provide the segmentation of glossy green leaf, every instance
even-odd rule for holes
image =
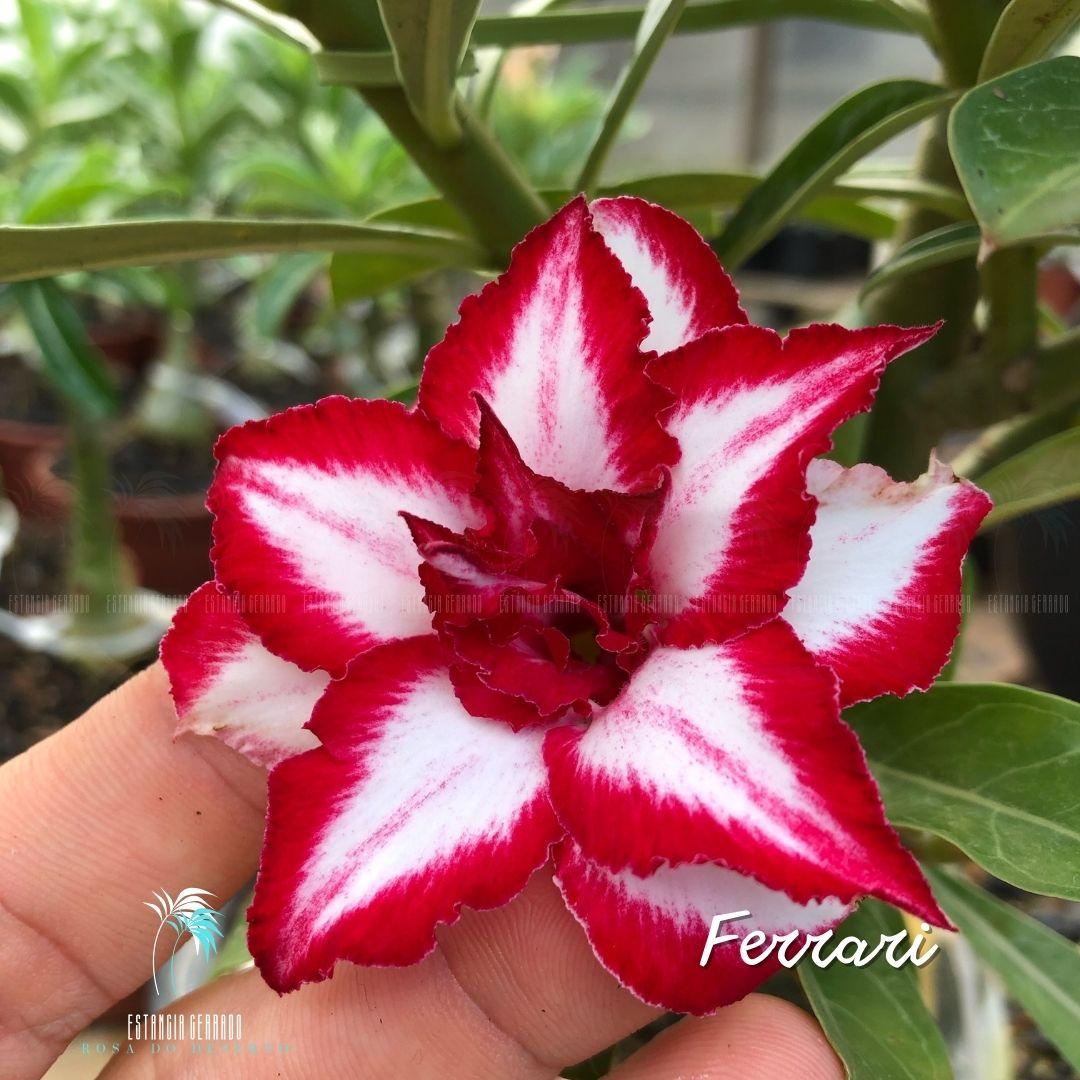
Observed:
[[[413,112],[435,141],[446,146],[453,145],[462,135],[456,107],[456,82],[481,0],[377,0],[391,44],[400,80]]]
[[[1080,705],[1055,696],[1015,686],[946,683],[904,698],[886,697],[845,710],[844,718],[857,731],[883,795],[888,816],[894,824],[924,829],[946,839],[997,876],[1029,891],[1080,899],[1080,823],[1074,810],[1080,786]]]
[[[927,874],[942,908],[959,929],[982,961],[998,975],[1010,993],[1075,1069],[1080,1070],[1080,953],[1076,945],[1015,908],[994,898],[955,871],[938,868],[927,868]]]
[[[997,466],[978,478],[978,483],[994,500],[994,508],[984,521],[983,528],[990,528],[1024,514],[1080,497],[1080,428],[1074,427],[1037,443]]]
[[[911,31],[911,25],[893,10],[873,0],[701,0],[688,4],[678,22],[675,33],[704,32],[780,19],[818,19],[875,29],[906,33]],[[484,16],[477,20],[472,37],[473,45],[507,47],[544,44],[573,44],[632,38],[636,35],[644,9],[641,5],[614,6],[521,15]]]
[[[800,980],[817,1018],[845,1066],[850,1080],[951,1080],[952,1074],[944,1041],[919,992],[916,968],[908,966],[896,970],[880,958],[861,968],[835,964],[823,969],[805,962],[798,967]],[[875,943],[880,936],[904,931],[904,919],[894,907],[868,898],[836,931],[837,939],[850,935]]]
[[[965,223],[957,223],[933,230],[900,247],[888,260],[872,272],[863,285],[861,295],[865,296],[887,283],[942,265],[963,259],[974,258],[980,249],[981,235],[977,225]]]
[[[1080,224],[1080,57],[1060,57],[1017,70],[974,88],[955,107],[949,121],[949,145],[958,173],[989,248],[1000,247]]]
[[[1012,0],[1004,8],[983,55],[978,76],[979,82],[984,82],[1008,71],[1031,63],[1043,57],[1080,18],[1080,0]]]
[[[852,164],[895,135],[946,106],[954,97],[937,86],[913,80],[895,80],[866,87],[840,103],[797,142],[736,210],[717,242],[718,254],[727,266],[736,267],[769,240],[805,203]]]
[[[59,286],[50,279],[16,284],[10,287],[37,344],[40,354],[40,372],[71,409],[90,422],[100,421],[116,413],[120,403],[119,395],[100,355],[89,342],[79,317]]]
[[[155,265],[186,260],[221,258],[244,253],[286,251],[352,251],[371,258],[422,257],[437,265],[475,266],[482,263],[482,254],[475,244],[463,237],[443,233],[332,221],[308,221],[221,219],[192,219],[118,222],[102,225],[0,227],[0,281],[17,281],[81,270],[130,265]]]
[[[673,31],[685,7],[685,0],[648,0],[634,42],[631,56],[621,74],[606,105],[600,128],[591,146],[575,186],[580,191],[591,192],[636,96],[664,44]]]

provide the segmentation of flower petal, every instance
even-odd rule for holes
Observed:
[[[644,295],[652,317],[644,348],[664,353],[689,342],[712,328],[748,322],[734,286],[714,253],[693,226],[673,212],[639,198],[626,196],[599,200],[590,204],[594,225]]]
[[[613,869],[648,874],[663,859],[675,864],[713,860],[785,893],[798,902],[834,895],[845,901],[872,894],[941,925],[947,924],[915,863],[885,819],[878,793],[854,733],[839,719],[834,676],[813,662],[788,626],[778,620],[724,644],[684,650],[661,647],[652,653],[612,705],[596,712],[588,729],[556,728],[547,737],[545,751],[551,774],[552,801],[562,821],[588,857]]]
[[[649,480],[659,465],[672,462],[677,452],[655,418],[668,399],[644,374],[644,358],[639,348],[649,316],[644,301],[619,263],[592,228],[585,200],[578,198],[532,232],[515,248],[508,272],[462,303],[459,319],[427,356],[419,393],[419,406],[453,437],[477,444],[479,415],[473,393],[482,395],[500,418],[531,468],[575,488],[629,490]]]
[[[650,560],[652,585],[664,612],[685,613],[686,624],[701,623],[700,640],[719,640],[740,629],[763,622],[781,610],[788,590],[801,578],[806,564],[814,504],[804,493],[804,473],[810,459],[830,447],[830,435],[839,423],[870,405],[882,371],[889,361],[926,340],[934,329],[873,328],[851,331],[838,326],[819,325],[791,332],[784,341],[766,328],[735,326],[711,332],[651,365],[649,370],[679,398],[664,423],[680,444],[683,455],[672,471],[670,495],[658,519]]]
[[[969,482],[957,480],[951,469],[933,458],[929,471],[913,483],[893,482],[882,469],[864,463],[848,470],[829,460],[812,461],[807,476],[808,491],[818,500],[817,518],[811,530],[811,554],[805,574],[793,590],[783,615],[815,658],[833,668],[840,681],[842,706],[888,693],[901,694],[928,688],[947,660],[960,624],[962,558],[991,504],[989,497]]]
[[[214,582],[207,582],[192,593],[176,614],[171,627],[161,642],[161,659],[166,670],[179,719],[177,731],[216,736],[258,764],[267,766],[316,746],[316,737],[303,728],[330,678],[325,672],[307,672],[269,652],[238,613],[243,598],[222,593]]]
[[[207,502],[215,515],[213,556],[219,579],[229,588],[252,599],[247,618],[269,649],[303,667],[339,673],[353,656],[375,643],[425,632],[431,625],[417,573],[418,557],[401,511],[409,511],[457,530],[478,525],[484,520],[475,501],[467,494],[474,481],[474,451],[448,439],[421,414],[409,412],[396,403],[333,397],[229,430],[214,450],[220,463]]]
[[[331,683],[316,709],[310,726],[324,746],[282,763],[270,775],[267,834],[250,917],[249,946],[267,982],[280,992],[329,976],[335,960],[398,966],[417,962],[433,948],[435,926],[455,920],[463,903],[479,910],[501,905],[522,889],[531,873],[543,864],[560,831],[549,804],[541,752],[542,730],[512,731],[507,725],[472,717],[461,707],[450,684],[437,639],[433,635],[377,646],[354,660],[342,681]]]
[[[797,936],[785,954],[790,958],[797,956],[805,934],[819,934],[833,928],[851,909],[833,897],[800,905],[746,876],[709,864],[661,867],[644,879],[627,870],[612,872],[588,860],[573,841],[564,842],[558,857],[556,879],[568,906],[581,923],[600,962],[626,987],[648,1003],[673,1011],[702,1015],[742,998],[781,966],[776,952],[758,965],[745,964],[738,953],[742,937],[757,929],[768,937],[796,932]],[[739,935],[739,940],[715,946],[704,968],[700,963],[714,916],[736,913],[749,910],[751,916],[724,924],[718,932]]]

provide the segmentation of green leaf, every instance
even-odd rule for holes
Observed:
[[[337,253],[331,259],[330,274],[331,287],[335,303],[341,305],[351,301],[367,298],[400,286],[425,275],[438,268],[437,264],[421,256],[381,256],[377,260],[345,253]]]
[[[954,163],[989,250],[1077,225],[1080,215],[1080,57],[1059,57],[1015,71],[974,88],[955,107],[949,121],[949,143]]]
[[[216,259],[245,253],[285,251],[352,251],[370,257],[422,257],[439,266],[482,266],[484,254],[468,239],[443,233],[332,221],[308,221],[224,219],[193,219],[117,222],[101,225],[47,226],[30,227],[0,226],[0,281],[17,281],[74,271],[133,265],[154,265],[196,259]]]
[[[860,170],[838,178],[831,187],[833,191],[861,198],[877,198],[903,201],[917,207],[932,210],[958,220],[971,219],[971,212],[965,199],[953,189],[915,176],[878,174],[871,170]]]
[[[780,19],[820,19],[887,31],[907,33],[911,30],[910,22],[899,17],[895,11],[872,0],[706,0],[688,4],[678,22],[675,33],[703,32]],[[632,38],[636,35],[645,8],[639,5],[563,11],[549,11],[533,14],[486,16],[477,20],[472,37],[472,45],[508,47],[543,44],[572,44]]]
[[[1037,443],[978,477],[978,483],[994,500],[994,508],[984,521],[983,528],[990,528],[1024,514],[1080,497],[1080,428],[1075,427]]]
[[[673,31],[685,7],[685,0],[648,0],[635,38],[632,53],[617,82],[607,103],[600,128],[590,148],[576,185],[577,190],[590,192],[601,172],[609,152],[646,77],[664,44]]]
[[[910,967],[895,969],[879,958],[861,969],[837,964],[824,969],[804,962],[798,967],[799,977],[817,1017],[845,1066],[850,1080],[951,1080],[952,1074],[943,1039],[919,992],[916,968]],[[868,898],[836,931],[837,938],[851,935],[874,943],[883,935],[904,931],[904,920],[896,908]]]
[[[981,236],[978,226],[966,223],[957,223],[933,230],[900,247],[887,261],[872,272],[863,284],[861,298],[866,296],[881,286],[900,278],[924,271],[930,268],[976,256],[980,248]]]
[[[453,145],[461,138],[461,128],[456,109],[456,80],[463,61],[480,0],[377,0],[394,53],[396,65],[405,94],[415,115],[436,142],[445,146]]]
[[[55,390],[75,412],[85,419],[94,422],[108,418],[117,412],[120,404],[119,394],[100,356],[88,341],[79,317],[56,282],[43,280],[12,285],[11,289],[38,346],[41,356],[41,373]]]
[[[759,180],[753,173],[677,174],[645,177],[599,186],[597,196],[636,195],[662,204],[686,217],[692,217],[704,211],[730,206],[750,192]],[[883,211],[857,202],[854,197],[841,193],[822,195],[810,201],[795,216],[797,220],[818,224],[870,239],[886,239],[892,235],[896,224],[895,219]],[[467,227],[458,213],[441,198],[433,197],[381,210],[366,220],[372,223],[390,223],[464,233]],[[552,211],[561,206],[571,197],[570,189],[542,190],[540,194]]]
[[[1032,63],[1046,54],[1080,17],[1080,0],[1011,0],[1002,12],[983,55],[978,75],[978,82],[985,82],[1013,69]]]
[[[895,80],[870,86],[845,99],[803,136],[751,193],[733,215],[717,242],[717,252],[727,267],[736,267],[769,240],[808,200],[852,164],[895,135],[942,108],[953,100],[953,95],[932,84],[911,80]]]
[[[1080,784],[1080,704],[1017,686],[946,683],[902,699],[886,697],[845,710],[844,717],[859,736],[881,789],[889,819],[895,824],[924,829],[945,838],[998,877],[1029,891],[1080,899],[1080,824],[1074,811]]]
[[[1080,1070],[1080,998],[1076,995],[1080,982],[1080,952],[1075,945],[1020,911],[995,899],[954,871],[936,868],[925,868],[942,908],[963,934],[982,961],[998,975],[1010,993],[1074,1068]]]
[[[255,283],[253,320],[256,331],[262,336],[269,338],[279,336],[283,324],[293,306],[315,276],[325,269],[326,257],[321,253],[298,252],[283,256]]]

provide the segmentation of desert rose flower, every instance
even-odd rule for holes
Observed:
[[[460,318],[427,357],[417,406],[334,397],[230,430],[219,440],[212,492],[215,578],[190,598],[161,647],[183,730],[216,735],[271,770],[267,830],[250,921],[250,948],[267,982],[281,992],[329,975],[336,961],[402,966],[421,960],[464,905],[483,910],[508,902],[546,862],[602,964],[645,1001],[700,1014],[743,996],[776,966],[746,967],[732,942],[698,965],[713,913],[751,910],[730,932],[822,932],[836,925],[863,896],[877,896],[937,925],[948,925],[917,865],[886,820],[863,754],[839,709],[856,701],[928,687],[946,660],[958,627],[961,560],[990,500],[937,462],[915,483],[898,483],[870,464],[847,469],[821,458],[838,424],[869,407],[886,364],[929,338],[934,328],[810,326],[783,337],[747,322],[732,285],[704,241],[678,216],[636,198],[571,202],[517,246],[507,273],[461,304]]]

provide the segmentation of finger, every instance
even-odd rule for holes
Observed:
[[[436,953],[420,964],[406,969],[362,968],[340,964],[333,979],[279,998],[253,970],[223,979],[179,1001],[170,1011],[186,1013],[240,1012],[244,1042],[256,1048],[232,1054],[192,1053],[189,1045],[178,1041],[176,1053],[150,1055],[147,1044],[136,1045],[134,1054],[117,1056],[103,1075],[110,1080],[216,1080],[276,1078],[283,1080],[350,1080],[357,1077],[372,1080],[550,1080],[555,1073],[493,1024],[460,987],[441,956]],[[265,1042],[273,1045],[269,1052],[260,1049]]]
[[[254,873],[263,823],[265,775],[217,740],[185,738],[173,743],[175,717],[161,667],[156,665],[123,685],[68,727],[0,768],[0,1068],[4,1077],[36,1077],[86,1023],[148,980],[156,919],[142,904],[154,889],[175,892],[193,885],[227,898]]]
[[[817,1023],[798,1007],[780,999],[756,993],[704,1019],[686,1018],[663,1032],[610,1074],[612,1080],[671,1080],[691,1077],[695,1080],[790,1080],[843,1080],[844,1070]]]
[[[513,903],[489,912],[464,912],[459,922],[439,932],[441,950],[461,986],[493,1021],[540,1060],[556,1069],[586,1058],[654,1019],[661,1011],[646,1005],[620,986],[598,963],[582,929],[568,910],[548,871],[540,873],[531,880],[524,893]]]

